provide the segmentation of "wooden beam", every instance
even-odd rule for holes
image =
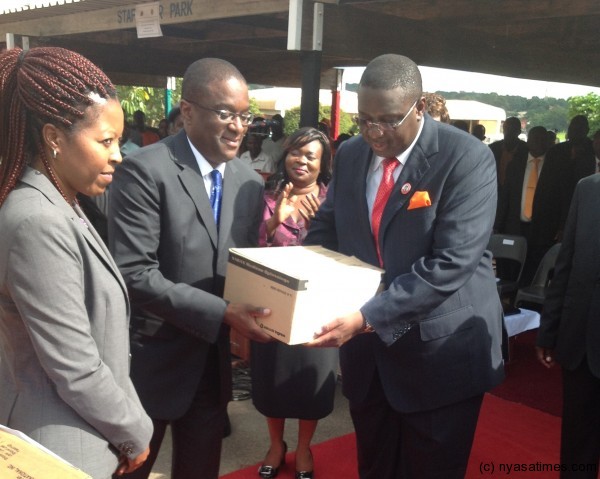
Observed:
[[[5,15],[0,15],[0,36],[4,37],[4,33],[15,33],[32,36],[49,36],[104,31],[110,31],[131,28],[135,28],[135,5],[127,5],[118,7],[61,15],[59,6],[45,8],[47,16],[30,20],[10,21],[11,14]],[[161,25],[166,25],[249,15],[261,15],[288,12],[288,0],[186,0],[182,1],[164,0],[159,0],[161,11]]]
[[[526,49],[512,37],[479,32],[475,41],[473,32],[457,27],[451,22],[437,28],[424,31],[423,22],[374,13],[366,15],[358,9],[326,6],[324,36],[324,58],[329,55],[350,60],[359,61],[364,65],[374,57],[384,53],[398,53],[408,56],[418,64],[439,67],[532,79],[594,85],[600,85],[600,79],[593,68],[581,69],[582,64],[595,65],[600,64],[600,49],[587,49],[575,54],[572,48],[548,48],[545,41],[529,42]],[[358,31],[369,32],[368,42],[364,37],[354,34]]]
[[[378,54],[392,52],[404,54],[423,65],[535,79],[594,85],[600,83],[593,66],[600,64],[600,38],[596,27],[600,21],[600,2],[596,0],[574,0],[570,2],[543,0],[532,2],[509,0],[466,0],[338,1],[325,1],[321,88],[335,87],[335,76],[328,73],[334,66],[364,65]],[[67,10],[52,6],[38,10],[52,14],[42,20],[37,9],[32,11],[33,20],[23,13],[0,15],[0,30],[18,23],[38,32],[62,32],[58,34],[31,35],[31,45],[57,45],[79,51],[111,72],[137,76],[145,82],[153,81],[149,76],[181,76],[188,64],[204,56],[217,56],[231,61],[254,83],[299,87],[302,70],[298,52],[286,51],[288,0],[191,0],[191,8],[181,9],[182,2],[161,0],[164,21],[166,7],[178,2],[180,15],[162,23],[165,37],[137,39],[134,20],[115,25],[114,16],[135,7],[139,0],[128,0],[127,6],[84,12],[72,5]],[[305,0],[305,19],[303,23],[303,51],[311,48],[313,0]],[[108,5],[98,0],[81,1],[82,9]],[[514,18],[508,22],[504,16],[510,7]],[[27,31],[10,28],[16,35]],[[110,21],[101,15],[112,12]]]
[[[414,20],[463,20],[467,22],[485,22],[492,20],[495,24],[499,21],[507,23],[515,20],[580,16],[595,15],[600,15],[600,3],[596,0],[563,1],[549,0],[537,0],[533,1],[513,0],[410,0],[388,0],[368,1],[340,1],[340,5],[350,4],[354,7]]]
[[[125,45],[119,48],[118,54],[115,54],[115,46],[99,44],[94,42],[79,41],[74,44],[66,37],[56,37],[52,39],[52,45],[72,49],[87,57],[107,72],[118,73],[127,79],[127,84],[146,85],[147,78],[151,86],[155,85],[154,77],[183,76],[188,65],[202,57],[211,56],[225,59],[238,67],[249,83],[280,86],[300,87],[302,70],[301,52],[290,52],[286,50],[265,50],[258,52],[254,49],[240,45],[210,44],[201,45],[196,48],[164,51],[139,48]],[[324,62],[321,74],[321,88],[331,88],[335,83],[335,73],[331,61]],[[35,39],[35,46],[45,45],[44,39]]]
[[[256,38],[279,38],[287,36],[287,24],[284,29],[266,28],[231,22],[215,20],[215,21],[195,23],[178,26],[167,26],[163,28],[163,34],[167,37],[184,39],[188,38],[197,40],[227,42],[227,41],[244,40]]]

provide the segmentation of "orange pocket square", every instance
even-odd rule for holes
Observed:
[[[410,199],[410,204],[409,202],[408,210],[426,207],[431,206],[431,202],[428,191],[415,191],[415,192]]]

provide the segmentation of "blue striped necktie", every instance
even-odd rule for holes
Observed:
[[[210,201],[213,212],[214,219],[218,228],[220,215],[222,194],[222,176],[219,170],[214,169],[211,171],[212,185],[211,193],[210,197]]]

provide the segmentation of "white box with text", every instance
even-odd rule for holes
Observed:
[[[362,305],[376,294],[380,286],[383,271],[359,260],[318,246],[287,246],[289,247],[231,248],[226,276],[224,298],[230,302],[250,304],[257,307],[268,307],[272,312],[269,317],[257,319],[258,323],[268,334],[287,344],[299,344],[311,341],[321,326],[336,318],[359,310]]]

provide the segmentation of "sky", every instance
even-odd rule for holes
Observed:
[[[468,72],[421,66],[419,68],[422,74],[424,91],[433,92],[439,91],[454,92],[465,92],[496,93],[500,95],[512,95],[530,98],[534,96],[560,98],[566,99],[572,96],[581,96],[592,92],[600,95],[600,88],[588,86],[520,79],[495,75]],[[353,67],[344,69],[344,82],[357,84],[364,68]]]

